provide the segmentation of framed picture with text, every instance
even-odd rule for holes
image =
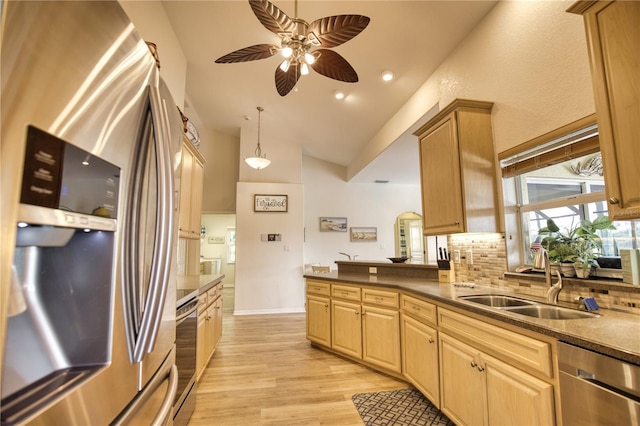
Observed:
[[[254,212],[288,212],[288,195],[277,195],[255,194],[254,197]]]

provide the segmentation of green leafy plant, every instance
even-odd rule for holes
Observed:
[[[592,221],[585,219],[565,230],[561,230],[552,219],[547,219],[547,226],[540,229],[538,235],[542,236],[543,238],[540,244],[547,250],[551,261],[560,262],[579,262],[583,259],[588,259],[587,265],[591,264],[599,255],[602,250],[602,241],[596,231],[608,229],[617,229],[606,216],[601,216]]]

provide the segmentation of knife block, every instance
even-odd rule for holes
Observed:
[[[449,264],[444,268],[440,266],[446,266],[441,264],[442,261],[438,261],[439,265],[438,274],[438,278],[439,282],[444,283],[450,283],[455,281],[455,273],[454,268],[452,262],[446,262]]]

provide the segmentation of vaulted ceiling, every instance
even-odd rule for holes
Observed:
[[[371,17],[369,25],[353,39],[332,49],[345,58],[358,73],[359,82],[347,83],[331,79],[312,71],[309,75],[301,77],[295,89],[282,98],[275,89],[274,74],[281,61],[278,55],[262,60],[231,64],[216,64],[215,59],[234,50],[261,43],[280,44],[279,37],[265,28],[258,20],[246,0],[222,1],[162,1],[187,60],[187,82],[186,95],[188,106],[195,110],[202,125],[222,133],[237,135],[247,117],[257,118],[256,106],[262,106],[263,132],[275,132],[289,140],[299,140],[304,154],[347,167],[380,130],[489,11],[496,1],[322,1],[300,0],[297,5],[298,17],[309,22],[331,15],[356,14]],[[397,140],[353,179],[363,182],[386,178],[393,183],[418,183],[417,140],[410,136]],[[295,2],[272,0],[273,4],[290,17],[295,18]],[[390,82],[383,82],[381,72],[391,70],[396,77]],[[345,92],[346,98],[340,101],[335,99],[334,94],[337,90]]]

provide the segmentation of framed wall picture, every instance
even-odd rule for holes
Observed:
[[[377,227],[350,227],[350,241],[355,242],[373,242],[377,241]]]
[[[277,195],[255,194],[254,197],[254,212],[288,212],[288,195]]]
[[[320,217],[320,232],[347,232],[347,217]]]

